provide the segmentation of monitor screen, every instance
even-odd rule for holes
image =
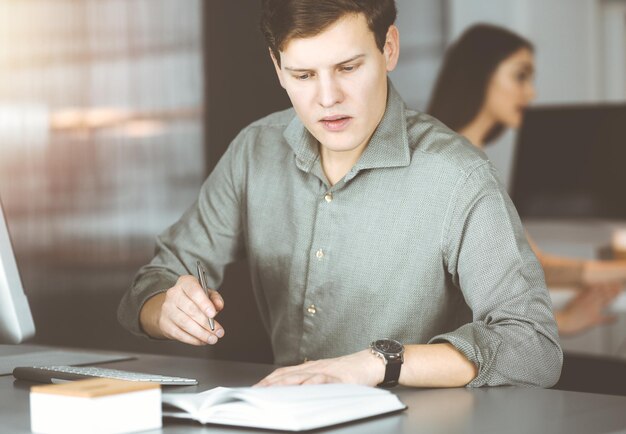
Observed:
[[[24,293],[13,251],[5,216],[0,200],[0,343],[5,344],[19,343],[35,335],[35,327],[27,299]]]
[[[624,189],[626,185],[626,104],[605,104],[601,105],[536,107],[528,110],[518,136],[512,182],[511,195],[520,215],[524,217],[547,218],[581,218],[626,219],[626,195]]]

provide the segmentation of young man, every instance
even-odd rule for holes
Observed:
[[[198,201],[176,224],[159,237],[156,258],[140,270],[133,287],[122,300],[119,312],[120,321],[133,332],[195,344],[215,344],[225,333],[219,322],[212,331],[208,320],[225,307],[222,297],[212,290],[208,298],[192,274],[197,259],[207,266],[209,287],[219,287],[225,266],[246,254],[261,315],[270,334],[276,362],[285,366],[261,381],[261,385],[345,382],[392,386],[398,383],[411,386],[440,387],[516,384],[550,386],[559,379],[562,355],[542,270],[527,243],[516,212],[484,154],[432,118],[408,110],[386,77],[398,61],[399,41],[394,0],[266,0],[263,7],[262,25],[280,83],[289,95],[294,108],[256,121],[238,135],[202,188]]]

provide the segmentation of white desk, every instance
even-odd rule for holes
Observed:
[[[585,434],[625,432],[626,426],[626,397],[533,388],[498,387],[474,389],[457,388],[449,389],[422,389],[398,388],[393,390],[408,407],[406,411],[396,414],[343,425],[327,430],[314,431],[348,434],[418,433],[505,433],[510,434],[543,433]],[[174,388],[169,391],[199,392],[219,385],[235,387],[253,384],[273,370],[271,365],[218,361],[167,356],[137,355],[137,359],[102,365],[114,368],[150,372],[168,375],[183,375],[198,378],[200,385]],[[4,434],[19,434],[30,433],[29,412],[29,384],[15,382],[12,376],[1,376],[0,381],[0,431]],[[163,428],[148,433],[188,433],[195,432],[218,433],[259,433],[259,431],[213,426],[203,426],[188,422],[174,422],[167,420]]]

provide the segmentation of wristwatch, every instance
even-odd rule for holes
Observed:
[[[372,342],[370,345],[371,353],[382,359],[385,366],[385,372],[384,381],[377,385],[379,387],[390,388],[398,385],[398,382],[402,365],[404,360],[403,356],[404,352],[404,346],[398,341],[391,339],[382,339]]]

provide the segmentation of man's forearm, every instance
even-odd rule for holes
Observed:
[[[452,345],[447,343],[439,344],[417,345],[405,345],[404,362],[402,366],[399,381],[401,385],[416,387],[461,387],[466,385],[476,377],[478,372],[476,365],[470,361]]]
[[[385,374],[384,362],[367,348],[356,353],[335,358],[311,361],[298,365],[280,368],[276,370],[259,382],[256,386],[267,386],[330,383],[346,383],[363,384],[375,386],[383,381]],[[399,380],[401,385],[416,387],[462,387],[469,383],[477,374],[477,368],[449,343],[416,345],[405,345],[405,356]]]

